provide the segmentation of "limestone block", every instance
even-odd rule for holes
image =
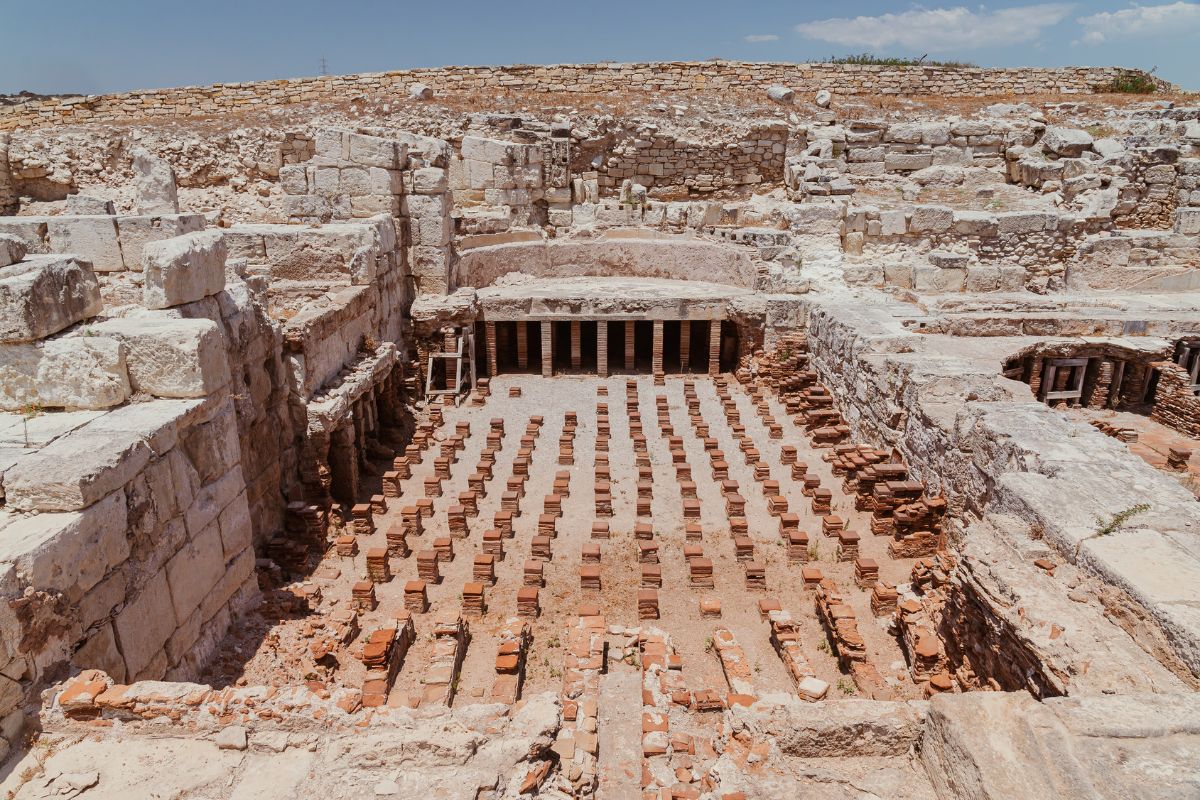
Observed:
[[[12,234],[0,233],[0,268],[7,267],[21,261],[28,252],[28,248],[24,240]]]
[[[351,132],[338,128],[321,128],[316,131],[313,138],[314,155],[320,159],[336,161],[341,161],[349,158],[348,138]]]
[[[1079,157],[1084,151],[1092,149],[1093,137],[1086,130],[1057,127],[1047,127],[1040,142],[1045,150],[1056,155],[1064,157]]]
[[[410,85],[408,91],[408,98],[414,100],[426,100],[433,98],[433,92],[432,88],[425,84],[418,82]]]
[[[181,625],[185,623],[193,611],[198,608],[209,592],[220,582],[225,565],[219,529],[216,524],[211,524],[199,532],[170,559],[165,567],[176,621]]]
[[[846,150],[846,157],[848,162],[883,162],[887,154],[885,148],[881,145],[867,147],[857,147]]]
[[[474,136],[464,136],[462,141],[461,152],[463,159],[485,162],[490,165],[516,163],[519,146],[511,142]]]
[[[307,167],[302,164],[288,164],[280,167],[279,174],[281,188],[286,195],[303,195],[308,194]]]
[[[225,268],[227,248],[221,233],[217,231],[204,231],[146,244],[142,252],[142,266],[145,277],[143,303],[147,308],[160,309],[190,303],[220,292],[225,287]]]
[[[911,232],[924,233],[930,232],[934,233],[948,231],[954,222],[954,213],[952,209],[943,206],[919,205],[913,209],[910,227]]]
[[[447,171],[437,167],[424,167],[412,171],[412,192],[416,194],[443,194],[448,190]]]
[[[351,133],[347,135],[349,152],[348,160],[356,164],[372,167],[378,167],[388,170],[402,169],[407,163],[407,147],[393,140],[356,133]]]
[[[74,256],[32,256],[17,264],[0,269],[0,343],[25,342],[44,338],[80,321],[97,315],[102,309],[99,285],[90,263]]]
[[[77,649],[72,657],[72,664],[79,669],[101,669],[116,681],[122,683],[126,681],[126,671],[124,659],[117,646],[113,627],[111,623],[107,623],[102,626]]]
[[[227,384],[229,377],[224,340],[216,323],[205,319],[178,319],[154,316],[113,319],[93,326],[93,332],[116,337],[124,343],[131,385],[134,391],[146,392],[156,397],[177,398],[206,397]]]
[[[1173,229],[1175,233],[1189,235],[1200,235],[1200,208],[1180,208],[1175,210]]]
[[[889,210],[880,212],[880,234],[886,236],[904,235],[907,231],[908,227],[907,214],[902,210]]]
[[[1056,214],[1040,212],[1014,212],[997,214],[998,235],[1025,235],[1036,232],[1056,230],[1059,218]]]
[[[840,233],[845,211],[841,204],[828,203],[806,203],[795,206],[791,213],[790,223],[793,232],[803,234],[819,234]]]
[[[33,405],[51,408],[80,409],[103,409],[121,404],[129,397],[130,389],[123,346],[118,340],[106,337],[71,337],[46,341],[44,345],[28,343],[16,344],[0,344],[0,409],[14,411]]]
[[[161,653],[163,647],[174,631],[177,625],[165,570],[161,570],[149,579],[135,598],[119,613],[114,622],[120,648],[125,660],[127,674],[134,679],[143,677],[144,672]]]
[[[773,85],[768,87],[767,94],[770,100],[783,104],[792,104],[795,97],[795,91],[787,86],[779,85]]]
[[[20,217],[0,217],[0,233],[12,235],[25,242],[27,253],[47,253],[51,251],[48,235],[48,224],[50,217],[22,216]]]
[[[66,199],[66,215],[115,215],[115,210],[113,201],[103,198],[78,194],[71,194]]]
[[[138,193],[137,208],[138,213],[143,215],[162,214],[177,214],[179,210],[176,179],[175,173],[169,162],[152,154],[143,148],[137,147],[132,150],[132,163],[135,187]]]
[[[56,440],[37,452],[24,457],[4,474],[6,501],[9,506],[20,510],[71,511],[87,508],[134,478],[151,457],[151,450],[144,438],[132,432],[101,433],[91,432],[85,427]]]
[[[113,216],[105,215],[89,216],[57,216],[48,219],[47,228],[50,246],[53,252],[76,254],[91,262],[95,270],[101,272],[120,271],[126,268],[122,253],[116,220]]]
[[[933,161],[933,153],[887,153],[884,158],[884,168],[888,171],[913,171],[923,169],[932,165]]]
[[[130,552],[126,531],[126,499],[123,491],[114,491],[90,507],[72,512],[18,516],[4,528],[4,536],[0,538],[0,563],[14,564],[22,583],[40,590],[63,592],[71,603],[76,603],[112,569],[127,559]]]
[[[960,234],[970,236],[991,237],[997,235],[999,229],[996,214],[982,211],[954,211],[953,218],[955,231]]]
[[[142,250],[147,243],[161,240],[203,230],[205,226],[205,219],[202,214],[194,213],[178,214],[142,215],[119,216],[115,218],[120,237],[121,250],[126,270],[140,271],[142,267]]]
[[[224,556],[227,560],[232,558],[251,544],[253,530],[246,492],[243,491],[219,514],[218,523]]]
[[[945,269],[932,265],[916,265],[913,270],[913,289],[919,292],[958,292],[963,290],[966,280],[966,269],[951,268]]]

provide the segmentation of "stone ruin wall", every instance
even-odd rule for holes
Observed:
[[[371,199],[375,187],[354,179],[370,173],[360,149],[404,148],[395,142],[336,131],[309,150],[314,159],[330,147],[356,150],[300,170],[332,169],[334,181],[297,196],[300,203],[324,203],[334,223],[314,227],[292,224],[207,228],[202,214],[94,214],[0,218],[4,247],[6,320],[17,320],[4,333],[0,407],[25,415],[27,446],[7,454],[0,526],[5,532],[4,615],[4,673],[8,678],[0,703],[5,737],[17,736],[22,707],[39,688],[74,665],[100,667],[120,681],[196,679],[235,620],[259,601],[254,548],[275,554],[275,536],[295,523],[288,504],[295,500],[323,503],[349,498],[364,460],[380,437],[398,435],[406,423],[407,357],[405,312],[413,297],[408,226],[408,204],[403,192]],[[354,206],[365,196],[385,213],[358,217]]]
[[[953,642],[992,643],[987,655],[971,662],[979,675],[1006,689],[1025,688],[1040,696],[1061,693],[1062,677],[1088,671],[1084,661],[1108,653],[1115,663],[1128,662],[1127,682],[1182,680],[1188,686],[1200,685],[1200,647],[1187,619],[1186,602],[1167,591],[1153,596],[1126,574],[1128,554],[1112,551],[1092,536],[1097,519],[1139,503],[1147,494],[1133,487],[1152,483],[1156,502],[1147,537],[1134,548],[1169,548],[1171,532],[1200,520],[1192,494],[1143,464],[1130,461],[1124,448],[1099,432],[1089,432],[1076,444],[1077,432],[1051,409],[1027,396],[1027,387],[1002,379],[990,363],[920,353],[922,335],[906,332],[882,309],[874,313],[837,303],[810,306],[806,331],[813,365],[838,400],[847,421],[857,435],[899,452],[917,477],[928,482],[931,492],[943,492],[960,525],[957,535],[963,566],[956,578],[961,596],[950,602],[945,634]],[[1132,639],[1098,641],[1076,653],[1059,651],[1045,638],[1050,626],[1025,617],[1037,607],[1061,609],[1063,597],[1049,603],[1045,575],[1027,562],[1048,554],[1065,560],[1100,583],[1090,601],[1073,594],[1071,599],[1093,615],[1093,630],[1106,618],[1116,621]],[[1044,464],[1038,455],[1052,440],[1067,450],[1086,448],[1076,461],[1067,455]],[[1093,469],[1115,479],[1098,488],[1092,487]],[[1085,510],[1071,503],[1080,493],[1092,499]],[[1020,658],[1000,658],[1010,645]],[[1036,676],[1022,666],[1038,665]]]
[[[115,121],[152,116],[192,116],[316,101],[340,101],[355,93],[392,93],[405,90],[411,83],[422,82],[437,91],[527,91],[549,93],[601,93],[633,91],[760,91],[765,84],[780,83],[809,94],[834,85],[842,94],[871,94],[965,96],[1052,94],[1087,94],[1131,71],[1113,67],[955,69],[949,68],[721,61],[697,63],[677,62],[534,66],[450,67],[180,88],[74,98],[33,101],[0,110],[0,130],[30,125],[93,121]],[[1170,85],[1148,75],[1165,89]]]

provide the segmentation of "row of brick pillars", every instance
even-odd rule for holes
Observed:
[[[541,339],[541,373],[546,377],[553,375],[553,323],[549,321],[517,321],[517,367],[523,370],[529,367],[528,338],[530,325],[538,326]],[[597,373],[602,377],[609,376],[608,351],[609,321],[597,321]],[[719,374],[721,337],[721,320],[711,320],[710,325],[708,374],[713,375]],[[664,320],[653,320],[652,374],[663,375],[663,342]],[[497,336],[497,322],[485,322],[487,364],[489,375],[498,375]],[[624,366],[626,371],[633,372],[636,368],[635,337],[635,321],[630,320],[622,322],[624,329]],[[582,365],[582,321],[572,320],[570,324],[570,362],[573,369],[580,369]],[[679,361],[685,372],[690,364],[691,321],[680,321]]]

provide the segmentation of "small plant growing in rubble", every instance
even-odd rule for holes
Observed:
[[[22,418],[24,441],[24,446],[29,449],[30,445],[28,434],[28,421],[41,415],[44,411],[44,407],[38,403],[30,403],[21,407],[20,412]]]
[[[815,541],[808,546],[808,556],[810,561],[820,561],[820,550],[819,546]]]
[[[855,695],[856,689],[853,684],[843,679],[839,679],[837,686],[845,695]]]
[[[714,646],[713,639],[710,635],[709,637],[706,637],[705,644],[705,652],[711,652]]]
[[[1123,528],[1130,519],[1149,510],[1151,505],[1142,502],[1114,514],[1106,521],[1103,517],[1096,516],[1097,528],[1094,535],[1101,537],[1109,535]]]

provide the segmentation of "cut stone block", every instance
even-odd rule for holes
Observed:
[[[25,241],[16,235],[5,233],[0,233],[0,268],[9,266],[19,262],[24,258],[28,251],[28,247]]]
[[[115,218],[120,238],[122,256],[127,270],[140,271],[142,267],[142,251],[147,243],[171,238],[203,230],[205,225],[204,215],[196,213],[141,215],[119,216]]]
[[[97,315],[102,309],[99,285],[90,263],[75,256],[32,256],[19,263],[0,270],[0,343],[27,342],[44,338],[80,321]]]
[[[33,405],[69,409],[102,409],[120,405],[129,397],[131,389],[128,376],[124,347],[120,341],[112,337],[90,336],[48,340],[43,344],[0,344],[0,409],[14,411]]]
[[[229,379],[224,340],[216,323],[206,319],[183,319],[155,316],[111,319],[91,327],[94,332],[119,338],[125,345],[130,382],[134,391],[142,391],[157,397],[174,398],[204,397],[225,386]]]
[[[221,233],[217,231],[205,231],[149,243],[142,249],[142,265],[145,278],[143,303],[147,308],[160,309],[196,301],[224,290],[227,249]]]
[[[87,215],[83,216],[58,216],[48,218],[47,224],[50,247],[53,252],[75,254],[90,262],[97,273],[126,270],[115,217],[108,215]]]

